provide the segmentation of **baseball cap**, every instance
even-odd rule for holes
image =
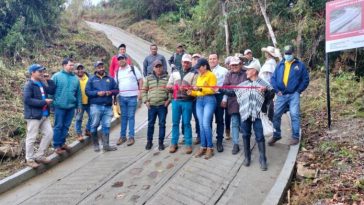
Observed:
[[[159,60],[155,60],[153,63],[153,67],[157,66],[158,65],[163,65],[161,61]]]
[[[95,69],[96,68],[101,65],[103,65],[105,64],[101,61],[96,61],[96,63],[94,65]]]
[[[251,53],[253,52],[249,49],[247,49],[244,51],[244,55],[248,55],[246,54]]]
[[[209,65],[208,61],[204,58],[200,58],[195,66],[196,69],[198,69],[202,66],[208,65],[209,67]]]
[[[199,58],[203,57],[198,53],[196,53],[192,55],[192,58],[198,57]]]
[[[178,45],[177,43],[177,48],[182,47],[184,46],[182,45],[184,44],[180,43]]]
[[[190,54],[184,54],[182,57],[182,63],[183,61],[192,62],[192,58]]]
[[[259,72],[261,68],[261,66],[258,60],[254,59],[249,65],[245,66],[244,66],[246,70],[250,69],[254,69],[258,71]]]
[[[80,67],[84,68],[84,66],[80,63],[76,63],[74,67],[76,70]]]
[[[284,48],[284,53],[287,54],[292,54],[294,51],[294,49],[292,45],[286,45]]]
[[[33,72],[45,70],[45,67],[44,67],[39,64],[32,64],[32,65],[28,67],[28,72],[31,73]]]
[[[232,57],[231,56],[229,65],[236,65],[240,64],[240,60],[239,57]]]
[[[126,59],[127,58],[126,55],[122,54],[118,54],[117,59],[118,60],[122,59]]]

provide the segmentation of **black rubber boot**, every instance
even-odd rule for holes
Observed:
[[[250,138],[247,138],[243,137],[243,138],[244,154],[245,158],[243,162],[243,165],[247,167],[250,166],[251,158],[250,140]]]
[[[117,150],[117,148],[113,146],[110,146],[109,143],[109,135],[107,134],[108,135],[104,135],[102,136],[103,146],[103,150],[106,151],[113,151]]]
[[[263,141],[264,142],[259,142],[257,143],[258,145],[260,157],[259,158],[260,163],[260,167],[262,171],[266,171],[267,169],[266,151],[265,146],[265,142]]]

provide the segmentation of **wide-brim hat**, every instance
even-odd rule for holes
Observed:
[[[277,54],[276,49],[275,48],[271,46],[266,46],[268,47],[263,47],[261,50],[261,51],[266,52],[273,56],[274,57],[278,57]]]

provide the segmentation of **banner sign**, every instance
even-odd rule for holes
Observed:
[[[334,0],[326,3],[326,53],[343,50],[361,47],[364,47],[364,0]]]

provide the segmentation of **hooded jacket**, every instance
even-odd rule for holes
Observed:
[[[54,101],[53,103],[54,107],[64,109],[79,108],[79,110],[82,106],[82,98],[79,80],[78,79],[73,73],[69,73],[63,70],[62,70],[53,75],[52,79],[54,82],[56,86],[56,90],[54,96]]]

